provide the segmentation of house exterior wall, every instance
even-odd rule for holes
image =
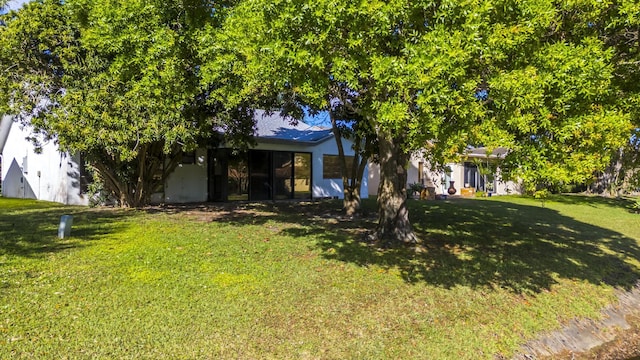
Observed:
[[[179,164],[176,168],[167,178],[165,184],[165,197],[164,201],[168,203],[182,203],[203,202],[207,201],[208,192],[207,181],[208,174],[207,163],[207,153],[206,149],[198,149],[196,152],[196,160],[194,164]],[[160,202],[157,194],[152,197],[152,202]]]
[[[430,170],[430,164],[424,160],[420,153],[414,153],[410,158],[409,164],[407,166],[407,182],[406,186],[408,189],[410,185],[416,183],[422,183],[428,187],[432,186],[436,188],[436,194],[442,194],[442,182],[444,178],[444,174],[436,172]],[[377,193],[380,182],[380,164],[370,163],[368,171],[369,195],[373,196],[378,194]],[[420,176],[419,171],[421,161],[423,164],[423,175]],[[444,188],[445,194],[446,192],[446,188]]]
[[[370,161],[367,167],[368,195],[371,196],[375,196],[377,195],[380,182],[380,165]]]
[[[420,183],[421,178],[419,175],[419,164],[423,161],[423,176],[425,186],[434,186],[436,194],[448,195],[447,191],[450,185],[450,181],[454,181],[454,187],[456,191],[455,195],[461,195],[460,189],[465,186],[464,179],[465,163],[450,163],[446,165],[451,169],[451,173],[447,173],[430,170],[430,165],[422,156],[419,151],[411,156],[407,169],[407,188],[414,183]],[[517,194],[521,193],[518,183],[511,181],[500,181],[500,168],[495,174],[494,190],[491,192],[498,195]],[[380,181],[380,169],[378,164],[369,163],[369,195],[376,195]]]
[[[460,195],[461,191],[459,190],[464,187],[464,165],[459,163],[450,163],[448,165],[451,170],[450,179],[446,182],[446,191],[450,186],[449,181],[454,181],[454,186],[457,192],[453,195]],[[448,195],[448,192],[444,193]]]
[[[88,205],[88,196],[81,192],[81,180],[80,158],[60,151],[53,141],[43,144],[41,153],[35,153],[34,147],[26,138],[31,135],[30,129],[24,129],[14,123],[9,130],[2,154],[2,196],[9,197],[38,199],[76,205]],[[163,193],[152,194],[153,203],[179,203],[204,202],[208,200],[208,168],[207,149],[197,149],[196,154],[196,162],[192,164],[181,164],[166,179]],[[334,197],[343,198],[342,179],[325,179],[323,175],[323,155],[338,155],[337,147],[333,138],[315,144],[284,142],[259,143],[254,149],[259,150],[286,151],[312,154],[312,198]],[[364,174],[361,189],[361,197],[368,198],[368,167]],[[346,156],[354,155],[351,142],[343,139]]]
[[[521,183],[516,182],[512,181],[496,181],[496,187],[495,192],[498,194],[523,194],[524,192],[523,188]],[[500,174],[500,170],[499,168],[496,174],[496,178],[500,179],[501,178]]]
[[[522,192],[520,185],[516,182],[512,181],[505,181],[501,180],[500,169],[499,167],[494,175],[493,189],[490,193],[498,195],[521,194]],[[460,195],[460,189],[465,187],[467,185],[464,180],[464,174],[465,170],[464,163],[452,163],[447,165],[452,169],[451,180],[455,181],[454,186],[456,189],[456,195]],[[450,184],[447,183],[447,189]]]
[[[2,195],[6,197],[36,199],[56,202],[73,205],[88,205],[88,195],[82,194],[80,181],[81,175],[80,158],[65,152],[60,152],[57,145],[52,141],[43,144],[41,153],[35,153],[33,144],[25,138],[32,135],[30,128],[23,128],[16,123],[12,123],[2,154]]]
[[[164,201],[162,194],[154,194],[151,202],[158,203],[162,202],[173,203],[206,202],[208,197],[208,171],[207,166],[208,162],[206,149],[198,149],[196,153],[196,164],[180,165],[166,179],[164,191]],[[313,145],[298,143],[259,142],[253,149],[258,150],[283,151],[307,153],[311,153],[312,163],[312,198],[318,198],[334,197],[343,198],[342,179],[323,179],[323,155],[338,155],[337,147],[333,138]],[[365,169],[361,190],[362,198],[368,198],[368,169]],[[343,140],[345,155],[353,156],[352,144],[347,140]]]
[[[261,150],[291,151],[311,153],[312,161],[312,197],[316,198],[337,197],[341,199],[344,197],[342,183],[342,179],[324,179],[323,172],[323,155],[338,155],[337,145],[335,141],[332,137],[331,139],[321,142],[312,146],[304,144],[299,144],[259,143],[254,149]],[[368,190],[368,169],[365,169],[361,190],[362,198],[367,198],[369,193]],[[354,154],[351,141],[343,139],[343,145],[346,156],[353,156]]]

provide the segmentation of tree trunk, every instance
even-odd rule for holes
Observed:
[[[344,193],[344,208],[347,216],[353,216],[360,210],[361,202],[361,187],[364,174],[368,161],[364,156],[359,155],[361,150],[359,146],[356,146],[356,154],[352,166],[352,174],[356,174],[350,180],[350,182]],[[359,142],[359,139],[355,140]]]
[[[105,189],[116,199],[121,207],[141,207],[147,205],[154,190],[162,186],[168,174],[175,169],[181,157],[179,149],[175,148],[167,163],[163,154],[163,143],[159,142],[143,147],[138,155],[133,161],[123,162],[117,158],[104,153],[94,158],[93,162],[99,177],[103,181]],[[159,178],[154,176],[161,168],[163,173]]]
[[[346,216],[354,216],[360,208],[361,201],[360,192],[360,185],[363,172],[359,173],[352,171],[352,178],[349,180],[347,167],[346,158],[342,141],[342,135],[337,123],[334,112],[330,109],[329,113],[332,126],[332,130],[336,142],[341,169],[343,188],[343,210]],[[360,158],[356,148],[354,159],[354,163],[360,163]]]
[[[346,216],[354,216],[360,208],[361,200],[359,185],[357,188],[349,186],[344,192],[343,208]]]
[[[379,214],[377,227],[373,239],[387,246],[397,243],[416,243],[417,239],[409,219],[406,188],[407,174],[407,165],[411,156],[401,148],[401,141],[396,141],[386,134],[378,133],[380,164],[380,183],[378,191],[378,206]]]

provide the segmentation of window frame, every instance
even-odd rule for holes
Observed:
[[[323,179],[342,179],[342,175],[340,161],[340,155],[323,154]],[[353,161],[355,160],[355,156],[351,155],[344,155],[347,163],[347,178],[351,180],[353,173],[352,175]],[[327,167],[331,165],[331,168]],[[335,162],[332,164],[330,163]]]

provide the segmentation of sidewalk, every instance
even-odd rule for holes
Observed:
[[[520,353],[513,358],[518,360],[547,358],[560,359],[628,359],[640,357],[640,283],[628,291],[619,291],[617,304],[609,306],[602,310],[602,319],[597,321],[586,319],[573,320],[563,329],[545,335],[524,345]]]

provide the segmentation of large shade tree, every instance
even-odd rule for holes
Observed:
[[[269,41],[263,35],[271,31],[251,6],[257,5],[244,3],[242,7],[231,11],[233,16],[225,22],[225,31],[220,32],[217,28],[207,27],[199,40],[201,56],[205,60],[201,69],[203,86],[207,87],[216,84],[212,92],[217,97],[226,99],[230,105],[248,98],[260,100],[259,105],[270,110],[278,109],[292,122],[302,119],[306,110],[315,113],[323,112],[329,115],[338,150],[341,169],[344,195],[344,209],[347,215],[353,215],[360,207],[360,189],[366,164],[375,142],[366,123],[355,119],[362,117],[358,110],[360,101],[356,93],[345,83],[329,78],[327,74],[308,68],[309,74],[303,71],[305,59],[278,59],[268,52],[264,53],[261,48]],[[352,162],[346,162],[343,138],[353,141],[354,158]]]
[[[181,151],[194,149],[200,141],[212,135],[214,129],[223,128],[227,134],[251,135],[252,118],[250,112],[241,103],[228,110],[221,102],[211,100],[208,89],[200,88],[197,34],[206,26],[215,28],[224,18],[228,3],[197,0],[171,1],[133,1],[42,0],[29,3],[22,9],[2,17],[3,24],[0,28],[0,70],[3,74],[0,84],[0,111],[12,114],[32,124],[36,130],[56,140],[62,149],[82,153],[97,170],[97,175],[123,206],[146,205],[152,192],[161,188],[164,178],[178,163]]]
[[[600,173],[592,188],[596,191],[616,195],[635,190],[640,188],[640,4],[636,1],[627,0],[618,2],[601,13],[589,25],[597,30],[600,37],[613,54],[612,59],[614,69],[612,81],[615,87],[616,95],[619,103],[630,116],[633,123],[633,129],[625,146],[620,148],[610,165],[605,171]]]
[[[614,70],[612,54],[591,24],[602,12],[614,9],[616,5],[590,1],[559,3],[551,1],[522,2],[508,1],[378,1],[356,2],[337,0],[244,0],[226,23],[226,43],[231,45],[229,63],[239,77],[246,79],[244,91],[248,93],[285,89],[302,102],[316,108],[329,108],[336,87],[346,88],[358,96],[358,121],[366,122],[377,140],[381,179],[378,193],[379,221],[373,237],[385,243],[416,241],[406,206],[406,170],[411,151],[426,147],[426,155],[434,163],[443,163],[464,150],[468,145],[505,146],[511,150],[505,162],[505,174],[522,179],[531,189],[549,182],[583,180],[607,164],[612,154],[629,134],[629,116],[621,111],[611,84]]]

